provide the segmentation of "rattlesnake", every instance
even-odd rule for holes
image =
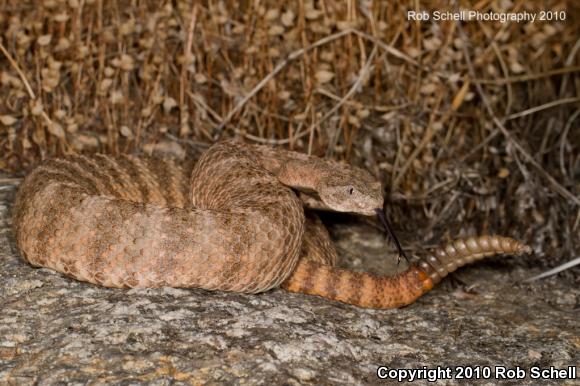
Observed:
[[[216,290],[258,293],[280,286],[290,291],[313,294],[363,307],[390,308],[408,304],[430,289],[449,272],[472,261],[497,253],[520,254],[531,252],[528,247],[513,239],[497,236],[485,236],[456,240],[394,277],[381,277],[335,268],[336,253],[320,220],[309,212],[305,215],[304,206],[373,216],[383,203],[381,185],[369,173],[357,168],[299,153],[225,141],[211,146],[192,168],[179,166],[171,161],[135,156],[75,156],[50,160],[37,167],[24,179],[15,201],[13,225],[18,245],[24,258],[34,266],[48,267],[76,279],[109,287],[192,287]]]

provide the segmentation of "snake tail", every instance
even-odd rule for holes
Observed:
[[[325,298],[362,307],[383,309],[400,307],[410,304],[430,290],[446,276],[450,273],[463,266],[490,256],[501,254],[522,255],[531,253],[531,247],[511,238],[499,236],[480,236],[456,240],[436,249],[430,254],[412,265],[405,271],[390,277],[382,276],[336,268],[306,259],[301,259],[293,274],[286,281],[282,287],[291,292],[295,292],[321,296]]]

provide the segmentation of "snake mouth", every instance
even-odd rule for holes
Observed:
[[[395,234],[391,225],[383,209],[381,208],[375,208],[374,210],[379,220],[382,224],[385,231],[389,236],[392,241],[395,245],[398,251],[399,257],[399,262],[403,258],[408,262],[410,262],[404,251],[398,239]]]

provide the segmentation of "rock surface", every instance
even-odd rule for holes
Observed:
[[[377,378],[377,367],[387,365],[390,369],[450,367],[454,371],[456,366],[490,367],[493,376],[495,366],[518,367],[528,372],[531,366],[565,368],[579,364],[580,336],[579,289],[559,276],[531,284],[513,284],[539,271],[530,272],[500,257],[461,270],[456,276],[471,287],[469,291],[450,284],[449,279],[409,307],[396,310],[366,310],[305,295],[291,294],[278,290],[258,295],[249,295],[166,288],[139,290],[108,289],[74,281],[48,269],[34,269],[20,259],[10,227],[10,210],[18,182],[0,176],[0,384],[14,385],[93,384],[150,384],[154,385],[233,384],[267,385],[276,384],[384,384],[389,382]],[[394,258],[385,257],[386,241],[377,229],[351,219],[331,226],[342,257],[341,265],[391,274],[397,269]],[[563,382],[548,381],[541,384],[577,384],[578,379]],[[517,383],[533,385],[539,382],[528,378]],[[498,383],[492,378],[478,382],[491,385]],[[442,384],[459,384],[453,379]]]

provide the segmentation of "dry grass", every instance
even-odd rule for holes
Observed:
[[[392,217],[409,239],[421,242],[460,233],[500,232],[528,239],[547,261],[565,260],[580,250],[579,148],[580,140],[580,31],[577,1],[526,2],[522,0],[459,2],[463,8],[514,12],[565,11],[567,20],[529,23],[408,21],[405,14],[419,3],[345,0],[291,1],[281,7],[278,1],[120,1],[82,0],[0,1],[0,92],[0,169],[21,170],[48,156],[81,152],[158,152],[182,158],[190,151],[199,151],[217,138],[238,137],[250,142],[267,143],[362,164],[389,186]],[[452,10],[447,1],[430,1],[418,10]]]

